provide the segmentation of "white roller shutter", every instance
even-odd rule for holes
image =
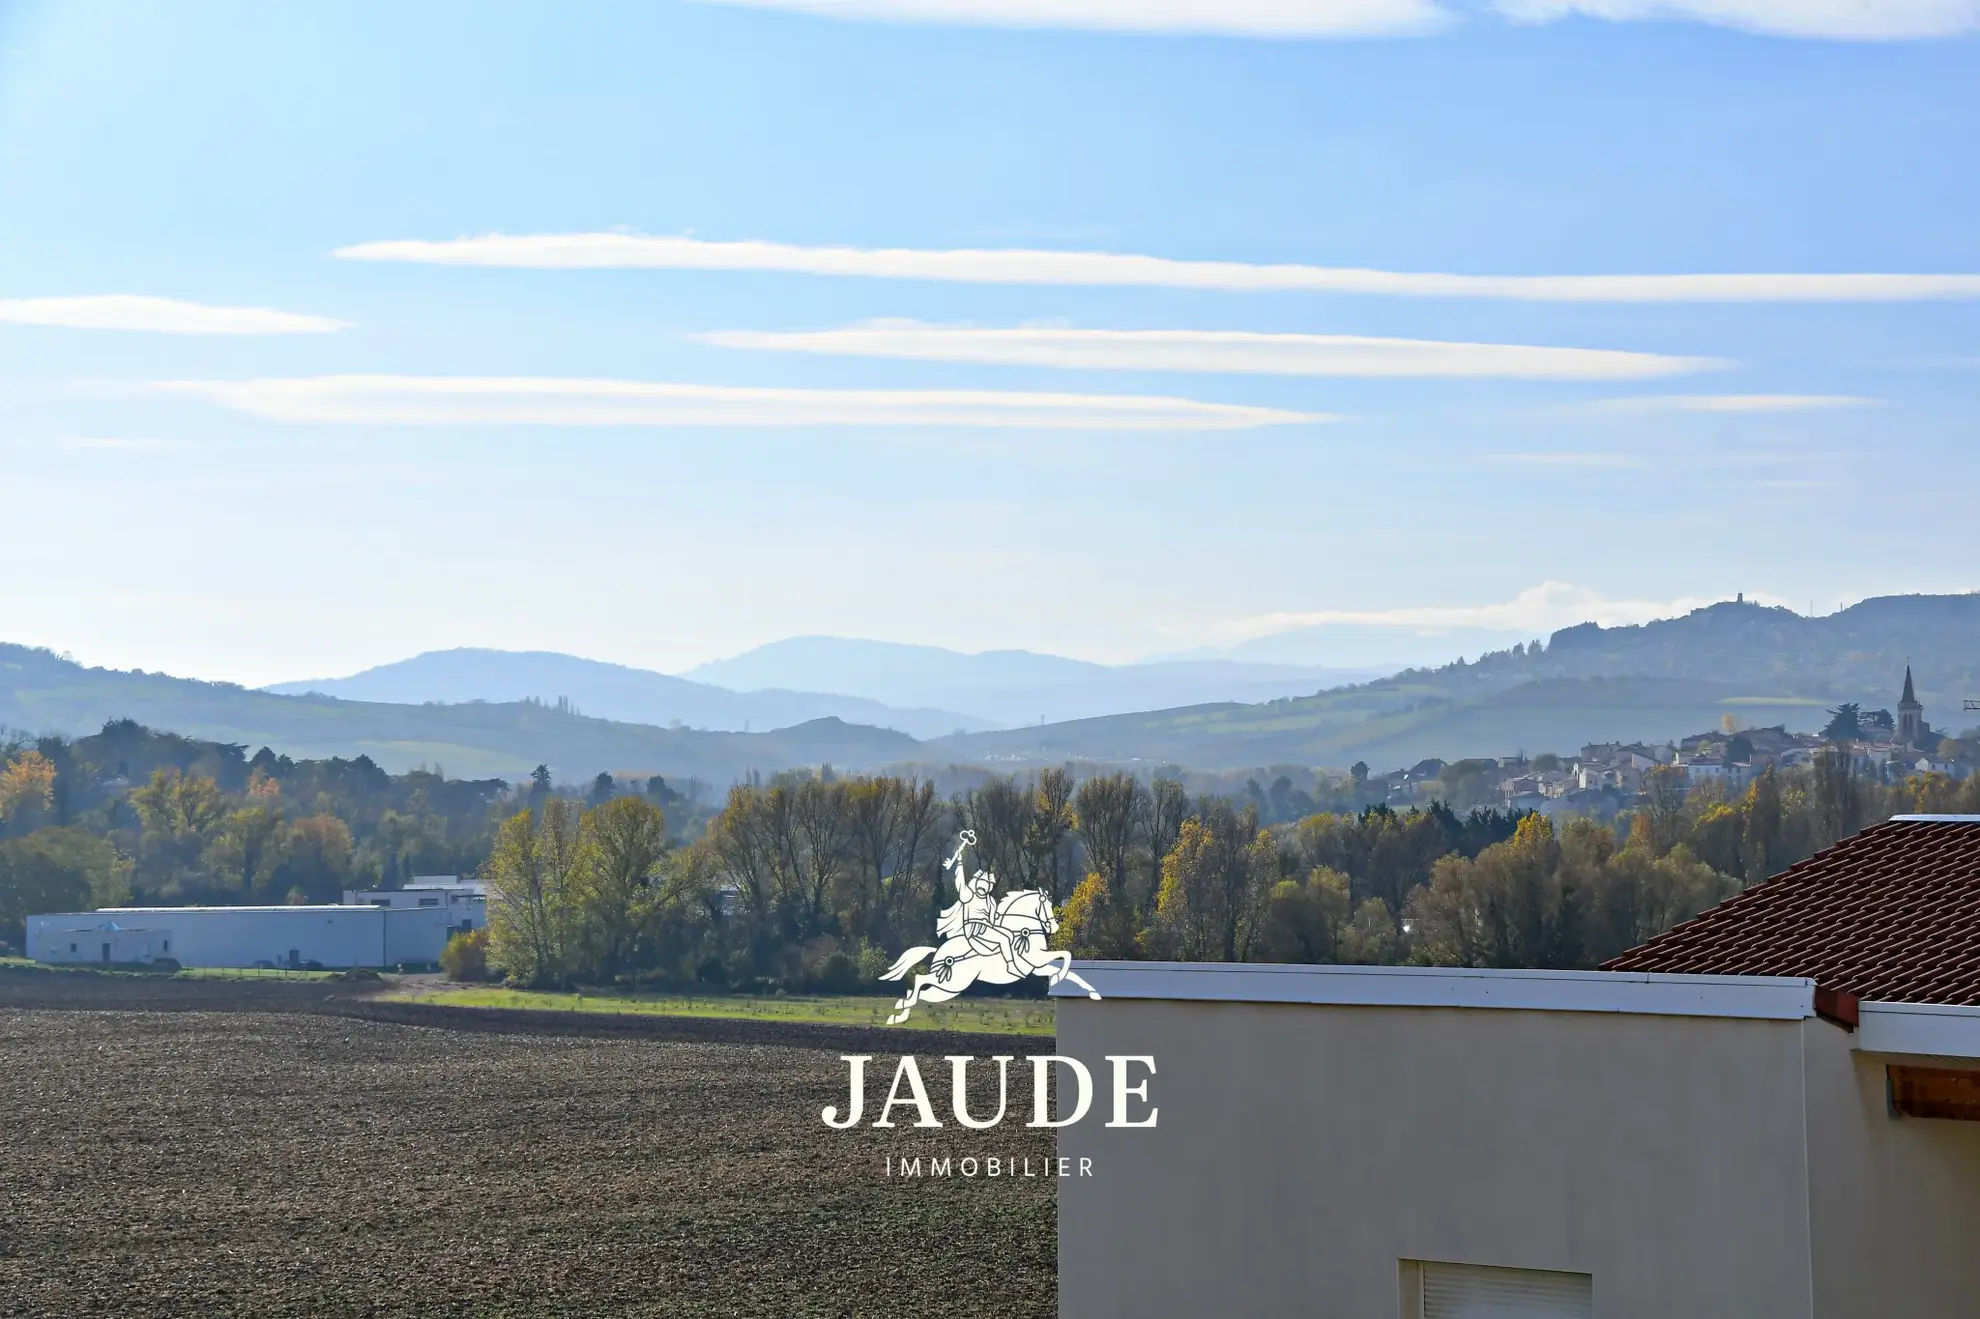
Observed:
[[[1585,1274],[1425,1262],[1420,1263],[1421,1319],[1594,1319],[1592,1277]]]

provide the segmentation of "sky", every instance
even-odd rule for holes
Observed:
[[[106,665],[252,683],[337,674],[449,645],[550,649],[673,672],[785,636],[824,634],[1101,659],[1230,652],[1345,664],[1437,658],[1478,638],[1656,617],[1735,594],[1822,612],[1870,595],[1979,588],[1980,384],[1980,0],[763,0],[759,3],[289,5],[0,0],[0,508],[11,550],[0,636]]]

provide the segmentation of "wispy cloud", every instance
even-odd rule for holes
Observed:
[[[1635,470],[1645,466],[1641,460],[1626,454],[1594,452],[1529,452],[1525,453],[1505,453],[1488,455],[1488,461],[1505,464],[1607,470]]]
[[[1881,400],[1861,396],[1796,394],[1729,394],[1725,395],[1653,395],[1599,400],[1585,405],[1589,410],[1618,413],[1659,413],[1664,412],[1742,414],[1791,413],[1834,410],[1874,406]]]
[[[1434,0],[716,0],[746,7],[779,9],[834,18],[1035,28],[1207,33],[1272,38],[1344,37],[1409,33],[1435,29],[1452,20],[1452,13]]]
[[[184,447],[177,441],[154,437],[136,436],[71,436],[60,438],[59,443],[65,447],[84,449],[135,452],[157,452]]]
[[[275,421],[383,424],[507,424],[561,426],[695,426],[718,427],[937,426],[1037,429],[1223,431],[1334,420],[1324,415],[1172,397],[983,391],[874,391],[735,387],[613,379],[494,377],[351,376],[160,382],[156,388],[204,397],[229,409]]]
[[[1980,0],[1497,0],[1497,10],[1516,22],[1548,22],[1575,14],[1614,21],[1689,20],[1780,36],[1842,40],[1901,40],[1951,36],[1980,29]]]
[[[1216,634],[1236,641],[1318,626],[1401,629],[1432,636],[1466,629],[1537,635],[1591,620],[1606,626],[1633,624],[1680,615],[1714,601],[1689,597],[1666,601],[1611,599],[1592,589],[1558,581],[1547,581],[1520,592],[1510,600],[1476,605],[1444,606],[1409,606],[1380,610],[1322,610],[1274,613],[1227,621],[1214,625]],[[1748,593],[1748,598],[1771,604],[1784,602]]]
[[[878,321],[844,328],[799,332],[719,331],[693,336],[702,342],[739,349],[1055,368],[1374,378],[1442,377],[1547,380],[1642,380],[1668,377],[1732,365],[1721,359],[1610,350],[1328,335],[1185,330],[1123,331],[1050,327],[982,328],[932,325],[913,321]]]
[[[94,295],[90,296],[0,299],[0,322],[53,327],[211,336],[272,335],[332,333],[349,327],[332,318],[261,308],[220,306],[138,295]]]
[[[1896,302],[1980,299],[1980,274],[1764,273],[1487,276],[1304,265],[1181,260],[1134,254],[1024,249],[880,249],[806,246],[764,241],[709,241],[690,237],[594,232],[366,242],[334,251],[345,259],[442,265],[553,269],[663,269],[771,272],[1007,285],[1131,286],[1230,291],[1272,291],[1429,298],[1605,303],[1755,303]]]
[[[1056,29],[1195,32],[1259,38],[1297,39],[1420,34],[1444,29],[1475,7],[1455,0],[1181,0],[711,0],[743,7],[776,9],[838,19]],[[1490,7],[1514,23],[1544,23],[1575,15],[1612,21],[1686,20],[1778,36],[1840,40],[1897,40],[1951,36],[1980,28],[1980,0],[1494,0]]]

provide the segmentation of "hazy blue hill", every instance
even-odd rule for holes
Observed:
[[[1359,759],[1385,769],[1433,756],[1446,759],[1546,750],[1571,752],[1590,741],[1673,738],[1716,727],[1727,712],[1750,724],[1784,723],[1797,730],[1817,729],[1826,718],[1822,702],[1777,694],[1757,696],[1734,687],[1683,680],[1636,679],[1549,679],[1458,700],[1450,687],[1431,682],[1379,684],[1260,705],[1218,704],[942,739],[932,745],[954,759],[1047,762],[1069,758],[1156,764],[1167,762],[1208,769],[1279,763],[1343,766]]]
[[[1727,713],[1749,724],[1819,729],[1827,706],[1856,700],[1870,709],[1894,707],[1906,660],[1912,663],[1929,722],[1953,732],[1980,722],[1960,709],[1962,696],[1980,696],[1980,595],[1885,597],[1818,619],[1748,604],[1721,604],[1637,628],[1564,628],[1544,647],[1264,701],[1171,702],[1162,708],[1014,727],[918,743],[908,735],[827,716],[765,734],[679,730],[566,713],[533,702],[415,705],[292,696],[146,674],[83,668],[43,651],[0,645],[0,723],[35,731],[92,732],[109,718],[126,717],[191,736],[274,747],[299,756],[368,754],[391,769],[436,762],[455,775],[518,775],[544,760],[566,779],[604,770],[654,772],[725,784],[747,771],[832,763],[846,769],[957,763],[1009,768],[1074,759],[1211,769],[1283,763],[1342,766],[1361,758],[1382,769],[1423,758],[1575,750],[1587,741],[1668,738],[1715,727]],[[1145,669],[1192,668],[1215,661],[1113,668],[1015,651],[969,656],[936,650],[826,641],[816,646],[784,642],[784,662],[815,662],[814,682],[835,681],[864,658],[875,681],[924,674],[994,674],[980,690],[1050,707],[1070,689],[1058,679],[1096,669],[1110,683]],[[736,682],[752,676],[744,657],[722,672]]]
[[[410,705],[347,701],[321,696],[290,696],[154,674],[87,668],[40,650],[0,644],[0,723],[30,732],[93,733],[111,718],[127,718],[187,736],[277,749],[295,757],[368,755],[394,773],[423,764],[437,764],[456,777],[523,776],[537,763],[548,763],[560,779],[575,780],[602,771],[659,774],[725,786],[753,768],[766,773],[827,762],[854,769],[914,759],[921,745],[905,734],[824,717],[772,732],[742,733],[670,729],[570,714],[529,702],[450,705]]]
[[[1744,684],[1775,682],[1803,694],[1887,706],[1896,701],[1905,663],[1911,663],[1929,721],[1949,724],[1959,717],[1962,697],[1980,697],[1980,594],[1880,596],[1827,616],[1812,617],[1751,604],[1719,603],[1681,617],[1630,627],[1602,628],[1590,623],[1556,632],[1542,655],[1527,658],[1523,669],[1531,676],[1639,675],[1690,678]]]
[[[935,745],[952,758],[1030,762],[1069,758],[1178,763],[1208,769],[1285,762],[1341,766],[1359,758],[1386,768],[1429,756],[1445,758],[1546,750],[1570,753],[1589,741],[1669,738],[1716,727],[1727,713],[1746,723],[1812,731],[1826,722],[1825,707],[1854,700],[1872,709],[1895,706],[1905,664],[1911,662],[1929,723],[1954,732],[1980,721],[1961,709],[1962,696],[1980,696],[1980,595],[1882,597],[1822,618],[1744,603],[1721,603],[1675,619],[1608,629],[1591,624],[1561,630],[1542,648],[1399,674],[1373,682],[1269,703],[1201,705],[943,739]]]
[[[689,670],[685,677],[742,691],[794,686],[858,696],[898,706],[928,706],[962,710],[1001,725],[1028,725],[1220,700],[1257,701],[1299,695],[1378,675],[1379,670],[1344,670],[1309,666],[1241,663],[1224,658],[1110,666],[1017,649],[968,654],[936,647],[828,637],[799,637],[776,642]]]
[[[296,696],[312,692],[350,700],[413,704],[567,699],[584,714],[615,721],[730,731],[777,729],[821,718],[836,718],[926,737],[996,727],[998,723],[947,710],[898,708],[861,697],[796,690],[733,691],[724,686],[553,652],[515,652],[473,647],[429,652],[342,678],[305,680],[271,685],[267,691]]]

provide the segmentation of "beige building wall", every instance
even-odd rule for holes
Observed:
[[[1061,1133],[1061,1153],[1094,1159],[1094,1177],[1060,1185],[1060,1312],[1065,1319],[1396,1318],[1400,1259],[1590,1272],[1600,1319],[1813,1319],[1804,1039],[1848,1053],[1848,1035],[1827,1023],[1585,1012],[1193,1002],[1117,998],[1058,1001],[1058,1049],[1094,1063],[1097,1115]],[[1159,1125],[1153,1130],[1105,1129],[1110,1100],[1105,1054],[1153,1054]],[[1844,1108],[1819,1120],[1870,1139]]]
[[[1932,1067],[1972,1066],[1972,1062],[1944,1058],[1867,1055],[1850,1051],[1850,1037],[1810,1021],[1806,1024],[1811,1191],[1811,1227],[1816,1286],[1815,1319],[1939,1319],[1980,1314],[1980,1123],[1889,1116],[1884,1065],[1904,1061]]]

